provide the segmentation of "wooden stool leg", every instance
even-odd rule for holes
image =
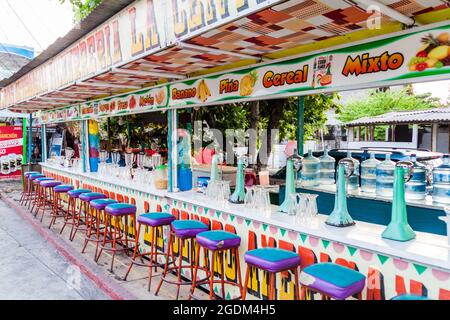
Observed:
[[[233,250],[235,258],[236,265],[237,271],[237,279],[240,291],[240,295],[242,299],[244,289],[243,287],[242,280],[240,263],[239,252],[238,248],[234,248]]]
[[[200,245],[197,244],[196,246],[196,250],[194,251],[194,255],[196,251],[196,253],[194,267],[194,271],[192,275],[192,284],[189,297],[188,296],[188,300],[191,300],[192,296],[193,295],[196,288],[196,284],[197,276],[199,265],[200,250]]]
[[[294,270],[294,277],[295,281],[294,288],[294,298],[295,300],[299,300],[300,299],[299,290],[300,285],[299,280],[298,269],[297,266]]]
[[[151,287],[152,278],[153,264],[153,259],[157,259],[157,253],[156,255],[157,247],[156,248],[157,231],[156,233],[157,228],[153,227],[151,228],[152,232],[152,238],[150,256],[149,272],[148,281],[148,291],[150,291]]]
[[[178,300],[180,288],[182,286],[178,283],[181,283],[181,277],[182,261],[183,253],[184,239],[179,238],[179,263],[177,273],[178,277],[177,292],[176,296],[176,300]]]
[[[248,282],[250,271],[251,266],[247,264],[246,271],[245,279],[244,282],[244,286],[242,292],[242,300],[245,300],[246,298],[247,289],[248,285]]]
[[[171,230],[169,233],[168,245],[167,250],[166,259],[164,267],[164,270],[161,276],[161,278],[157,288],[155,292],[155,295],[159,295],[158,294],[163,282],[163,279],[167,274],[169,262],[169,257],[173,256],[173,236]],[[173,259],[172,257],[172,261],[174,261]]]

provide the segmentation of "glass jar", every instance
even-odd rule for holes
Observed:
[[[411,178],[405,185],[405,198],[411,200],[420,200],[425,199],[426,195],[426,184],[427,170],[426,166],[422,164],[417,161],[416,154],[411,154],[410,160],[413,164],[413,174]]]
[[[329,156],[327,147],[326,149],[325,147],[324,153],[320,158],[319,156],[320,164],[320,183],[323,184],[327,185],[331,185],[335,183],[335,158]]]
[[[367,193],[375,193],[376,191],[376,171],[377,165],[381,162],[375,158],[375,153],[370,153],[370,158],[366,160],[361,163],[361,191]]]
[[[156,167],[154,172],[153,177],[154,184],[156,189],[167,189],[168,187],[168,169],[167,165],[158,165],[160,166]]]
[[[450,204],[450,156],[447,154],[445,154],[442,159],[444,163],[439,166],[434,168],[432,173],[433,177],[433,201],[444,204]]]
[[[379,163],[376,168],[376,192],[377,196],[386,197],[392,198],[393,194],[394,175],[395,167],[395,163],[391,159],[391,153],[385,155],[385,160]]]
[[[301,175],[302,185],[305,186],[315,186],[319,185],[320,181],[320,160],[312,155],[312,150],[308,150],[308,155],[303,160],[303,165],[301,171]]]

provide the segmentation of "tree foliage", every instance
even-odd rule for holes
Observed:
[[[68,2],[69,1],[72,6],[74,13],[74,19],[76,22],[80,22],[90,14],[92,10],[96,8],[102,1],[103,0],[67,0]],[[62,3],[62,4],[66,2],[66,0],[58,0]]]
[[[339,116],[339,120],[345,123],[364,117],[370,117],[380,115],[389,112],[396,111],[419,110],[439,107],[441,106],[438,98],[434,98],[429,94],[415,95],[409,86],[401,90],[372,90],[366,97],[352,101],[344,106]]]

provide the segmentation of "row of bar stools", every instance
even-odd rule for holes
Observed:
[[[162,273],[160,281],[156,290],[155,295],[159,295],[158,294],[163,282],[166,282],[177,286],[177,290],[176,299],[178,299],[181,285],[192,285],[192,281],[182,281],[182,269],[186,268],[190,268],[192,277],[194,266],[192,263],[188,265],[183,265],[183,250],[186,240],[190,240],[191,256],[195,256],[192,253],[194,246],[193,242],[198,234],[208,230],[208,226],[202,222],[195,220],[176,220],[171,223],[171,230],[169,234],[168,245],[165,264],[163,273]],[[178,240],[178,246],[179,260],[178,265],[169,268],[169,263],[171,257],[173,262],[175,260],[174,249],[174,241]],[[167,272],[177,271],[177,281],[172,281],[167,278]],[[206,279],[196,281],[203,284]]]
[[[23,206],[26,200],[29,196],[31,188],[30,187],[30,182],[28,178],[30,175],[35,174],[40,174],[40,172],[34,171],[29,171],[24,173],[23,184],[23,189],[19,202]]]
[[[134,264],[135,265],[149,267],[148,285],[147,283],[148,291],[150,291],[153,274],[152,273],[154,265],[155,269],[162,266],[157,262],[158,255],[165,255],[163,251],[158,251],[157,240],[158,229],[161,235],[163,234],[163,228],[170,225],[176,218],[171,214],[167,213],[155,212],[153,213],[147,213],[139,215],[137,219],[138,226],[137,233],[135,236],[135,245],[133,255],[128,269],[123,279],[126,280]],[[142,226],[149,228],[151,239],[151,247],[149,252],[139,252],[140,242],[139,240]],[[145,264],[141,258],[145,256],[149,256],[149,264]],[[138,257],[141,262],[135,261]]]
[[[65,215],[60,213],[65,211],[62,205],[62,199],[61,195],[63,194],[67,194],[69,191],[73,190],[73,186],[69,185],[58,185],[53,188],[53,197],[54,201],[53,206],[53,210],[51,214],[51,220],[48,227],[50,229],[53,224],[55,224],[57,218],[64,217]]]
[[[34,200],[35,191],[33,182],[35,179],[45,177],[45,175],[38,173],[34,174],[31,174],[27,176],[28,187],[23,204],[25,207],[26,205],[29,210],[32,204]]]
[[[60,231],[61,235],[67,225],[72,225],[69,237],[69,241],[73,241],[75,234],[73,233],[75,224],[79,223],[77,215],[78,211],[77,207],[79,206],[81,209],[81,205],[78,202],[80,194],[92,192],[88,189],[78,189],[74,190],[68,191],[68,195],[69,199],[68,202],[68,206],[65,218],[65,221]]]
[[[90,218],[87,222],[87,229],[85,241],[84,246],[81,253],[84,253],[88,243],[91,242],[96,242],[96,247],[94,256],[94,260],[97,256],[99,244],[101,240],[101,233],[100,235],[101,227],[101,220],[105,221],[105,217],[104,210],[106,206],[117,202],[116,200],[103,198],[101,199],[95,199],[91,200],[89,204],[93,212],[90,214]]]
[[[128,256],[129,246],[128,247],[129,242],[134,243],[135,240],[129,237],[129,226],[128,221],[132,218],[132,230],[134,235],[137,235],[135,218],[136,214],[136,206],[124,203],[116,203],[105,206],[105,226],[103,240],[100,245],[100,250],[98,255],[95,260],[97,263],[103,251],[104,250],[112,252],[112,258],[110,270],[113,273],[114,260],[117,251],[124,251]],[[117,244],[121,244],[123,248],[117,248]],[[121,226],[123,220],[124,229]],[[106,237],[109,233],[110,238]]]
[[[240,245],[241,238],[235,234],[227,231],[215,230],[217,231],[207,231],[197,234],[196,239],[196,254],[194,266],[194,272],[192,278],[192,286],[190,292],[189,299],[193,298],[196,287],[201,284],[197,281],[197,276],[199,265],[200,248],[204,248],[205,262],[205,269],[207,269],[206,260],[207,256],[209,261],[209,252],[211,252],[210,264],[210,268],[207,276],[210,290],[209,295],[210,300],[217,297],[214,292],[214,283],[220,283],[221,287],[221,298],[226,300],[225,288],[225,284],[239,287],[240,295],[234,299],[241,299],[243,292],[242,280],[240,268],[239,253],[238,249]],[[228,252],[231,260],[234,258],[236,262],[237,270],[237,283],[232,282],[225,279],[224,265],[225,261],[224,256],[226,252]],[[218,255],[220,259],[221,273],[221,280],[214,280],[215,274],[215,262]]]
[[[298,274],[298,268],[300,265],[300,256],[294,252],[277,248],[266,247],[247,251],[244,256],[244,259],[247,265],[246,274],[244,284],[243,299],[245,300],[249,277],[251,268],[255,268],[260,269],[269,273],[269,289],[268,300],[274,300],[276,296],[275,291],[276,288],[275,279],[276,274],[285,271],[291,271],[294,273],[295,281],[295,299],[300,299],[299,293],[298,282],[299,277]]]

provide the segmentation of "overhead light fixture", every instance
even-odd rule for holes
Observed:
[[[419,25],[414,19],[407,16],[378,1],[374,0],[354,0],[357,2],[366,6],[366,7],[373,6],[377,7],[380,9],[380,13],[400,22],[408,26]]]
[[[113,68],[112,67],[111,72],[116,73],[132,75],[141,76],[148,76],[161,78],[178,79],[184,79],[187,77],[185,76],[180,74],[161,72],[146,71],[140,70],[123,69],[119,68]]]
[[[219,54],[223,54],[231,56],[233,56],[245,59],[248,59],[259,60],[263,58],[254,56],[246,54],[245,54],[229,51],[207,47],[205,47],[198,45],[190,44],[183,42],[177,42],[176,46],[180,48],[184,48],[189,49],[206,52],[211,53]]]
[[[107,82],[101,82],[97,81],[95,82],[79,82],[75,84],[83,86],[102,87],[109,88],[128,89],[138,89],[142,88],[141,86],[127,85],[112,84]]]

